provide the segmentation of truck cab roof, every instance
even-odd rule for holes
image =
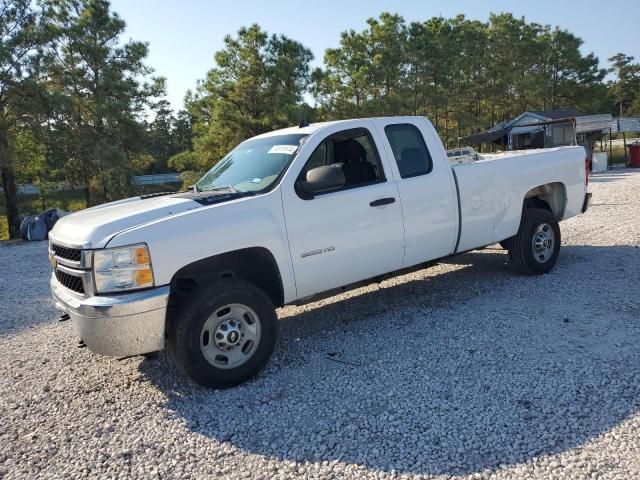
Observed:
[[[394,119],[395,121],[402,122],[403,120],[412,121],[418,118],[425,118],[418,116],[395,116],[393,117],[389,116],[387,117],[368,117],[320,122],[313,123],[303,127],[294,126],[268,132],[251,138],[253,139],[260,138],[264,138],[272,136],[291,134],[298,133],[310,135],[325,127],[338,124],[343,124],[347,126],[351,123],[361,122],[367,120],[372,121]]]

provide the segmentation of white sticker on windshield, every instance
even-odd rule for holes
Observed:
[[[297,150],[298,146],[292,145],[275,145],[271,147],[271,149],[267,152],[269,153],[284,154],[292,154]]]

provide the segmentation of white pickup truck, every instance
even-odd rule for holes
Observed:
[[[585,155],[582,146],[519,152],[452,165],[431,123],[423,117],[391,117],[326,122],[275,131],[244,141],[222,159],[188,192],[142,196],[94,207],[62,218],[50,233],[49,255],[54,270],[49,284],[58,308],[71,318],[74,330],[94,353],[117,356],[143,354],[167,348],[178,366],[199,384],[218,387],[233,386],[251,377],[267,362],[276,344],[278,324],[275,308],[286,304],[307,302],[337,288],[359,284],[430,261],[500,242],[509,252],[514,269],[526,274],[543,274],[554,267],[560,250],[559,222],[585,211],[589,201]]]

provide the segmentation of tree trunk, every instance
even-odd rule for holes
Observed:
[[[91,205],[90,200],[91,202],[90,189],[90,188],[88,184],[85,184],[84,189],[84,194],[86,206],[86,208],[89,208]]]
[[[444,139],[445,149],[448,149],[449,145],[449,120],[448,113],[449,115],[449,110],[448,97],[445,104],[444,133]]]
[[[40,193],[42,205],[42,210],[45,211],[46,209],[46,202],[44,188],[44,182],[42,177],[39,173],[38,176],[40,190]]]
[[[12,165],[0,167],[0,171],[6,207],[6,213],[9,230],[9,234],[10,238],[19,238],[20,234],[20,225],[19,214],[17,204],[17,189],[14,170]]]
[[[0,118],[0,174],[5,201],[7,218],[10,238],[19,238],[20,234],[20,227],[17,197],[17,189],[14,166],[10,153],[8,141],[8,126],[5,118]]]

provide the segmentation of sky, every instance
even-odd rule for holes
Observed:
[[[366,20],[385,11],[402,15],[407,22],[425,20],[433,16],[442,16],[449,18],[461,13],[470,19],[486,21],[490,13],[510,12],[519,17],[524,16],[527,21],[561,27],[582,38],[584,42],[582,49],[584,54],[592,52],[598,57],[603,68],[608,67],[607,59],[619,51],[640,59],[640,0],[619,0],[613,4],[600,0],[422,0],[297,0],[228,0],[224,1],[202,0],[112,0],[112,8],[128,23],[124,39],[149,42],[149,55],[147,64],[155,69],[155,74],[167,78],[167,96],[174,109],[182,108],[185,93],[215,65],[214,53],[222,48],[225,35],[237,32],[240,27],[258,23],[270,34],[283,34],[302,43],[312,51],[315,57],[312,66],[321,66],[325,49],[338,47],[340,32],[350,29],[360,31],[366,28]]]

